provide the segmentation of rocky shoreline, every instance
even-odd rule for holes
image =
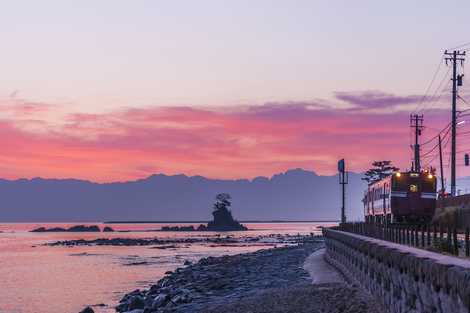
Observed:
[[[193,264],[188,261],[181,267],[169,272],[161,279],[147,289],[130,292],[121,299],[115,310],[121,313],[218,313],[222,312],[239,313],[376,313],[385,312],[371,296],[356,286],[341,282],[335,282],[313,285],[311,276],[304,268],[307,257],[317,250],[324,247],[324,239],[320,236],[287,236],[291,243],[282,247],[260,250],[256,252],[217,257],[206,257]],[[94,313],[93,308],[87,307],[82,313]],[[281,238],[286,235],[273,235]]]
[[[164,245],[187,244],[193,244],[198,243],[205,244],[246,244],[263,243],[276,245],[277,244],[294,244],[308,240],[313,237],[313,233],[309,235],[285,235],[277,234],[250,236],[234,237],[229,235],[225,236],[216,235],[212,237],[169,238],[166,239],[154,237],[150,238],[100,238],[89,240],[82,239],[74,240],[66,240],[47,243],[44,245],[51,246],[134,246],[153,246]]]
[[[170,272],[147,290],[136,290],[124,296],[116,308],[117,312],[147,313],[174,312],[186,313],[193,312],[203,312],[213,306],[221,305],[229,301],[252,296],[267,289],[279,287],[286,287],[309,281],[309,275],[302,267],[306,257],[319,248],[323,247],[323,239],[319,237],[309,237],[304,237],[298,245],[272,249],[261,250],[256,252],[229,256],[203,258],[195,264],[186,263],[185,267]]]

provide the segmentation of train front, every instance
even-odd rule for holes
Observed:
[[[436,205],[436,199],[437,195],[436,190],[437,181],[436,176],[429,172],[397,172],[393,174],[391,188],[391,209],[394,221],[399,222],[430,222],[434,216]]]

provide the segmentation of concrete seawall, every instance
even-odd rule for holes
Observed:
[[[410,247],[345,232],[325,228],[323,232],[326,239],[326,260],[338,269],[351,281],[359,284],[373,294],[391,313],[451,313],[470,312],[470,261]]]

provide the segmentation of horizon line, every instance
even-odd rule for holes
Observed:
[[[169,177],[184,176],[188,178],[198,178],[198,177],[212,180],[231,181],[238,181],[243,180],[252,181],[258,178],[272,179],[274,176],[284,174],[291,171],[300,170],[307,172],[312,173],[317,176],[322,177],[333,177],[338,174],[328,175],[323,175],[319,174],[314,170],[310,170],[302,168],[296,167],[298,168],[291,168],[280,172],[274,173],[270,176],[257,176],[250,178],[230,178],[232,179],[211,177],[200,175],[189,175],[184,173],[172,174],[166,174],[162,172],[158,173],[154,173],[142,178],[137,178],[125,181],[117,180],[118,181],[100,182],[96,181],[87,179],[76,178],[70,177],[47,177],[37,176],[29,178],[24,177],[12,179],[6,178],[0,178],[0,180],[9,181],[13,182],[16,181],[20,181],[24,180],[28,181],[39,180],[60,180],[62,181],[69,180],[87,182],[97,184],[107,184],[122,183],[135,182],[148,179],[154,176],[164,176]],[[364,173],[360,172],[348,171],[348,173],[353,174],[360,175]]]

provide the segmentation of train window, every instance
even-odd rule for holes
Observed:
[[[410,184],[410,192],[418,192],[418,186],[414,184]]]

